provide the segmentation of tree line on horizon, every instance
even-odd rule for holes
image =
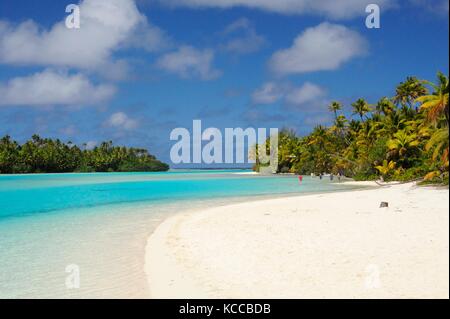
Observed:
[[[426,181],[431,182],[448,184],[449,172],[449,78],[439,71],[436,84],[416,77],[409,77],[397,86],[393,98],[384,97],[372,106],[363,97],[351,104],[353,113],[350,119],[340,112],[344,106],[336,100],[329,105],[329,109],[333,114],[335,122],[330,126],[317,125],[308,136],[298,137],[293,130],[283,129],[279,134],[278,172],[303,174],[340,173],[358,180],[374,180],[381,177],[385,180],[407,181],[422,178]],[[261,164],[257,163],[254,168],[258,172]],[[266,148],[270,147],[266,141]]]
[[[98,147],[88,150],[84,144],[83,149],[70,142],[64,143],[57,139],[42,138],[37,135],[33,135],[31,139],[22,144],[22,145],[12,139],[7,135],[0,139],[0,174],[45,173],[93,172],[130,172],[153,171],[167,171],[170,166],[158,160],[145,149],[114,146],[111,141],[101,143]]]

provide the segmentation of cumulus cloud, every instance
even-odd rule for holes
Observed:
[[[145,16],[139,12],[133,0],[84,0],[80,2],[81,24],[80,29],[68,29],[65,25],[65,20],[58,22],[48,30],[42,28],[33,21],[29,20],[18,25],[0,21],[0,63],[8,64],[58,66],[72,67],[95,70],[114,66],[115,62],[112,57],[113,53],[118,49],[132,45],[136,45],[154,51],[165,45],[164,34],[157,27],[150,25]]]
[[[297,108],[307,106],[312,106],[316,108],[321,105],[326,105],[327,97],[327,91],[322,87],[310,82],[306,82],[300,86],[294,86],[290,84],[277,83],[273,82],[269,82],[262,85],[262,87],[254,91],[252,95],[252,100],[253,104],[272,104],[281,101],[286,105]]]
[[[292,89],[286,96],[286,102],[291,105],[298,106],[306,105],[312,103],[321,104],[325,100],[327,93],[325,89],[319,86],[309,82],[306,82],[300,87]]]
[[[262,84],[264,85],[260,88],[254,91],[252,95],[252,102],[255,104],[271,104],[277,102],[279,99],[283,97],[284,93],[284,91],[280,86],[273,82],[269,82],[264,84]]]
[[[158,0],[163,4],[174,7],[209,8],[224,8],[242,7],[253,8],[282,14],[295,15],[308,14],[328,17],[334,19],[343,19],[365,15],[365,9],[367,5],[374,2],[369,0],[342,0],[338,1],[322,0],[232,0]],[[389,8],[397,2],[396,0],[378,0],[377,3],[382,8]]]
[[[208,49],[200,50],[190,46],[181,46],[178,50],[166,54],[162,56],[157,60],[156,65],[157,67],[170,73],[174,73],[183,78],[199,78],[203,80],[211,80],[220,77],[221,72],[213,67],[214,51]]]
[[[168,49],[173,46],[173,41],[167,33],[163,30],[156,26],[151,24],[143,17],[142,21],[131,35],[127,37],[125,43],[125,47],[129,47],[143,49],[149,52],[159,52]]]
[[[341,65],[349,61],[353,58],[364,55],[367,51],[367,44],[365,39],[359,34],[341,25],[327,23],[323,23],[317,26],[307,29],[295,39],[292,47],[276,52],[271,58],[269,64],[272,71],[280,75],[338,69]]]
[[[64,71],[55,71],[47,69],[42,72],[25,77],[17,77],[12,79],[5,83],[0,83],[0,105],[17,106],[36,106],[65,105],[72,106],[97,104],[107,100],[113,96],[115,92],[115,88],[110,85],[95,85],[91,83],[87,77],[81,74],[70,74]]]
[[[246,18],[241,18],[228,25],[225,29],[223,33],[226,36],[230,38],[223,46],[224,50],[230,52],[238,54],[247,54],[256,52],[261,49],[261,47],[265,45],[266,41],[264,37],[256,33],[255,29],[251,22]]]
[[[111,115],[106,122],[106,125],[115,128],[127,130],[132,130],[138,127],[138,121],[129,117],[126,113],[122,112],[118,112]]]

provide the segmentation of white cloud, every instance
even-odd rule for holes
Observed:
[[[292,47],[276,52],[272,57],[269,63],[271,70],[277,74],[284,75],[317,71],[338,69],[343,64],[349,61],[353,58],[364,55],[367,51],[367,44],[365,39],[356,32],[349,29],[343,26],[329,23],[323,23],[315,27],[308,28],[296,38]]]
[[[156,26],[149,23],[144,16],[143,21],[138,26],[134,32],[126,39],[125,46],[130,47],[143,49],[149,52],[158,52],[169,48],[173,45],[172,40],[163,30]]]
[[[281,98],[282,98],[284,94],[284,90],[281,89],[276,83],[272,82],[267,82],[269,83],[262,84],[264,85],[260,88],[254,91],[252,95],[252,102],[255,104],[271,104],[276,102]]]
[[[70,29],[66,28],[64,19],[57,23],[48,30],[43,29],[31,20],[15,25],[0,21],[0,63],[8,64],[58,66],[81,68],[91,70],[116,67],[112,55],[118,49],[139,43],[139,46],[150,50],[156,50],[165,44],[163,32],[148,23],[146,17],[139,12],[133,0],[84,0],[80,2],[81,29]]]
[[[210,80],[218,78],[221,74],[221,72],[213,67],[214,53],[211,49],[200,50],[190,46],[182,46],[177,51],[168,53],[159,58],[156,64],[157,67],[171,73],[176,74],[183,78],[192,78],[197,77],[203,80]]]
[[[118,112],[113,114],[112,114],[106,122],[107,126],[128,130],[132,130],[138,127],[138,121],[129,117],[128,115],[123,112]]]
[[[246,18],[241,18],[228,25],[223,32],[227,37],[234,36],[226,42],[223,46],[224,50],[234,53],[239,54],[247,54],[257,52],[262,46],[266,44],[266,41],[264,37],[256,33],[254,28],[250,21]]]
[[[337,1],[323,0],[213,0],[158,0],[162,3],[168,6],[176,7],[207,8],[222,8],[245,7],[259,9],[271,12],[290,15],[299,14],[310,14],[328,17],[335,19],[342,19],[365,15],[365,7],[369,4],[374,2],[370,0],[341,0]],[[384,9],[395,5],[396,0],[377,0],[377,4]]]
[[[251,28],[252,28],[252,26],[250,20],[244,17],[239,19],[238,19],[233,22],[226,27],[224,31],[224,34],[228,34],[233,33],[240,30],[247,30]]]
[[[292,84],[288,84],[271,82],[267,82],[260,88],[254,91],[252,95],[252,102],[255,104],[272,104],[282,100],[284,104],[293,107],[298,108],[307,106],[316,109],[322,105],[327,105],[327,91],[322,87],[307,81],[302,86],[293,86]]]
[[[325,89],[319,86],[309,82],[306,82],[300,87],[292,89],[286,96],[286,102],[291,105],[299,106],[306,105],[310,103],[318,103],[323,102],[325,98],[327,93]]]
[[[25,77],[17,77],[10,80],[4,84],[0,83],[0,105],[4,105],[13,106],[17,105],[24,106],[38,106],[61,105],[77,106],[97,104],[107,100],[113,96],[115,92],[115,88],[110,85],[93,85],[88,78],[81,74],[74,74],[72,75],[67,72],[48,70]]]

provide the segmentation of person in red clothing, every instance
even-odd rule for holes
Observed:
[[[300,175],[299,175],[298,179],[299,177],[299,182],[302,183],[303,179],[303,177],[304,176]]]

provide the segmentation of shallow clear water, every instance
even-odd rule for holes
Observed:
[[[256,198],[271,197],[305,193],[337,191],[356,187],[305,177],[301,186],[296,176],[268,176],[240,175],[225,171],[178,171],[163,173],[57,174],[0,176],[0,298],[90,298],[144,298],[148,296],[148,289],[143,268],[145,244],[148,236],[164,218],[185,209],[209,207]],[[76,264],[80,271],[80,289],[70,289],[66,288],[66,266]]]

